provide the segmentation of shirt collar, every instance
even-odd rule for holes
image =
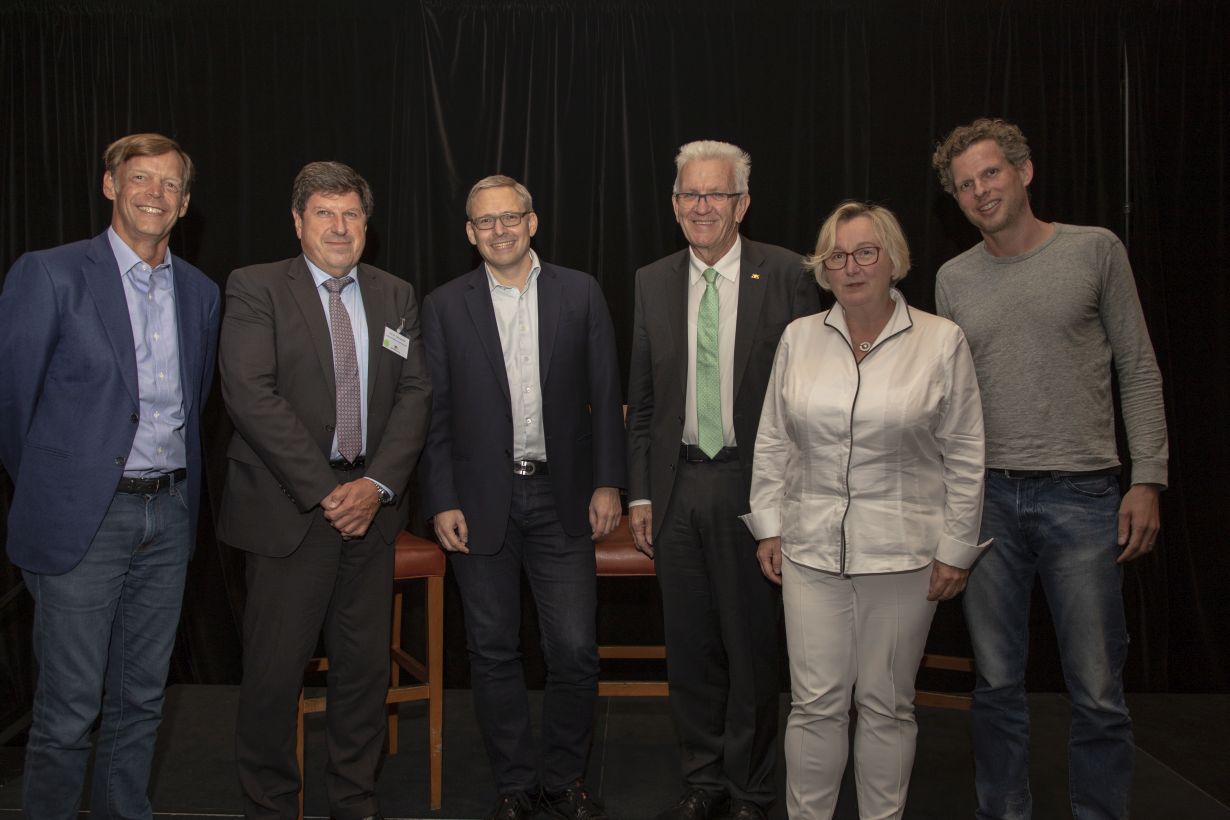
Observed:
[[[876,340],[887,339],[900,332],[912,327],[912,319],[904,296],[894,287],[889,290],[890,299],[894,302],[894,312]],[[849,341],[851,339],[844,310],[838,302],[827,313],[824,323],[836,329]]]
[[[124,241],[115,231],[113,227],[108,226],[106,233],[121,276],[127,273],[139,264],[143,264],[144,260],[130,247]],[[162,263],[154,267],[159,268],[164,266],[171,267],[171,255],[168,247],[164,252],[164,257]]]
[[[712,267],[717,271],[719,276],[733,283],[737,282],[741,255],[741,236],[736,235],[736,239],[729,251],[713,265],[709,265],[699,258],[689,245],[689,281],[693,286],[703,279],[703,273],[707,268]]]
[[[335,278],[318,267],[304,254],[304,259],[311,275],[317,288],[321,287],[325,281]],[[355,286],[358,287],[357,264],[346,274],[354,279]]]
[[[526,292],[536,280],[541,271],[541,263],[534,250],[530,248],[531,269],[527,277],[525,288]],[[507,290],[514,290],[510,286],[506,286],[502,284],[493,276],[488,265],[484,261],[483,268],[487,277],[490,291],[494,291],[498,288],[503,288]]]

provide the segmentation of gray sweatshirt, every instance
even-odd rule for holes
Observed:
[[[1117,375],[1132,464],[1131,483],[1166,484],[1168,452],[1161,381],[1126,252],[1118,237],[1103,228],[1056,224],[1052,237],[1036,249],[1016,257],[992,257],[982,242],[944,264],[936,277],[937,312],[959,324],[968,338],[982,395],[986,435],[986,463],[989,468],[1086,471],[1118,466],[1111,383],[1111,364]]]

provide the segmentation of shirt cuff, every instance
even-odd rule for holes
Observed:
[[[396,501],[396,494],[392,492],[392,490],[382,483],[375,479],[369,476],[362,476],[371,482],[388,494],[390,505]]]
[[[636,506],[642,506],[651,504],[651,499],[636,499],[629,501],[627,506],[630,508]]]
[[[758,541],[766,538],[779,537],[781,533],[781,521],[780,510],[775,508],[750,512],[739,517],[747,526],[754,539]]]
[[[942,535],[935,557],[938,561],[960,569],[969,569],[986,548],[990,545],[993,539],[988,539],[983,543],[975,545],[969,544],[947,535]]]

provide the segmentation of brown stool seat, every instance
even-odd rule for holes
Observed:
[[[636,549],[628,525],[628,517],[624,516],[615,530],[594,545],[598,578],[620,578],[651,577],[656,575],[654,561]],[[668,692],[668,682],[659,680],[645,681],[616,681],[599,679],[598,692],[600,696],[666,696]],[[666,655],[664,645],[623,645],[599,644],[599,658],[610,659],[641,660],[664,659]]]
[[[653,560],[636,549],[625,518],[616,530],[595,544],[597,576],[652,576],[656,574]]]
[[[445,576],[447,565],[444,553],[435,542],[403,531],[395,541],[395,554],[390,656],[390,683],[385,697],[388,708],[388,754],[395,755],[398,749],[398,703],[426,700],[428,704],[428,750],[430,806],[438,811],[442,798],[443,606]],[[426,662],[412,655],[402,645],[402,618],[405,582],[424,580],[426,587]],[[326,711],[326,697],[306,697],[300,692],[297,722],[297,755],[301,774],[303,770],[304,714]],[[307,667],[310,672],[327,671],[327,658],[313,658]],[[303,793],[301,785],[299,797],[299,817],[303,818]],[[402,683],[403,672],[413,679],[410,683]]]
[[[395,556],[394,577],[397,581],[431,577],[443,577],[446,572],[446,559],[444,551],[433,541],[403,531],[397,538],[395,546]]]

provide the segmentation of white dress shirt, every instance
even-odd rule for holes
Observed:
[[[530,250],[531,267],[524,289],[519,289],[501,284],[484,263],[507,375],[513,419],[513,459],[546,461],[545,431],[542,416],[541,375],[539,349],[539,316],[537,283],[541,270],[541,263],[535,252]]]
[[[689,278],[687,311],[688,333],[688,353],[684,424],[681,443],[695,445],[699,443],[696,404],[696,344],[697,324],[700,302],[706,288],[703,272],[712,266],[719,273],[715,280],[719,302],[719,372],[724,446],[737,446],[733,421],[733,367],[741,260],[741,238],[737,237],[733,247],[715,264],[710,266],[697,257],[694,250],[689,248]]]
[[[889,292],[895,304],[894,314],[860,364],[856,360],[841,307],[791,322],[782,336],[766,395],[756,443],[749,514],[741,516],[757,540],[781,535],[783,554],[794,562],[818,570],[846,575],[905,571],[924,567],[934,559],[959,568],[969,568],[986,544],[978,544],[984,483],[984,442],[981,403],[970,352],[962,331],[950,321],[909,307],[896,289]]]

